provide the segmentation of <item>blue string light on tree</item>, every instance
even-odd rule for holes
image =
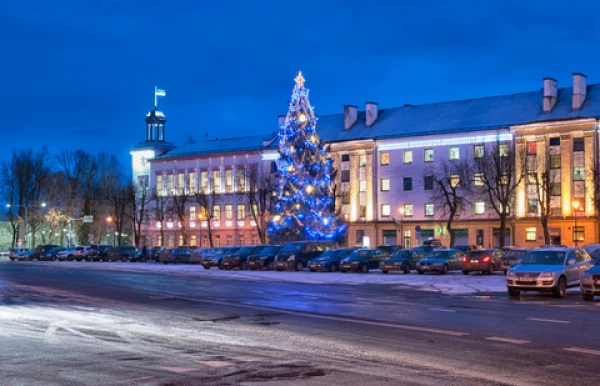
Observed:
[[[291,98],[285,124],[280,126],[278,134],[280,156],[277,162],[277,172],[275,178],[276,200],[274,207],[276,212],[269,224],[269,235],[272,241],[321,240],[339,241],[345,234],[347,227],[334,208],[334,188],[333,184],[335,173],[332,160],[328,155],[328,151],[320,140],[316,127],[318,119],[314,113],[314,109],[309,100],[309,90],[304,87],[305,80],[300,72],[295,79],[295,85]]]

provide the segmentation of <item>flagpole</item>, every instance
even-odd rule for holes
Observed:
[[[154,101],[155,109],[157,108],[157,91],[156,93],[157,88],[155,85],[154,97]]]

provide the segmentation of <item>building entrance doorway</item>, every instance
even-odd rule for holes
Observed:
[[[553,245],[561,245],[561,230],[559,229],[549,229],[550,237],[550,243]]]

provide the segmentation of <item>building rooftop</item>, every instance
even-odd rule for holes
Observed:
[[[159,157],[160,159],[185,156],[200,154],[209,154],[233,152],[244,151],[261,150],[278,147],[276,143],[270,142],[275,136],[275,134],[261,135],[238,137],[227,138],[204,141],[198,141],[192,144],[178,147]]]

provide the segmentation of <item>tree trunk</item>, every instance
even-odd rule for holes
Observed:
[[[210,248],[214,248],[212,233],[211,222],[210,218],[207,222],[207,226],[208,236],[209,240]]]
[[[551,245],[549,232],[548,225],[548,219],[546,216],[542,216],[541,218],[541,222],[543,229],[545,244],[547,245]]]
[[[499,248],[501,248],[505,246],[504,244],[505,236],[506,220],[506,216],[507,215],[504,214],[500,215],[499,235]],[[492,235],[493,237],[493,233],[492,231]]]
[[[450,236],[450,247],[453,247],[455,243],[455,237],[456,239],[455,231],[452,227],[453,215],[450,215],[448,220],[447,221],[447,230]]]

